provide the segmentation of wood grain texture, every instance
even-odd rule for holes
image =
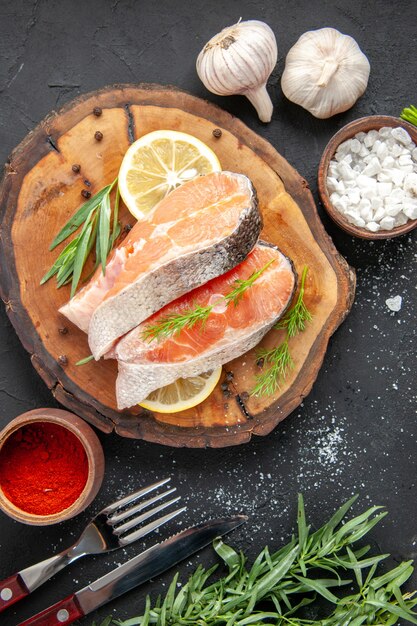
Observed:
[[[122,85],[109,87],[77,99],[56,113],[50,114],[16,149],[10,158],[0,190],[0,202],[2,221],[0,242],[1,292],[9,316],[23,344],[32,356],[32,362],[58,401],[106,432],[114,429],[123,436],[140,438],[168,445],[196,447],[233,445],[249,441],[252,434],[265,435],[292,411],[310,391],[322,362],[330,336],[347,315],[353,300],[355,284],[354,273],[340,256],[323,228],[306,181],[265,141],[238,120],[214,105],[171,87],[152,85]],[[306,287],[306,301],[314,316],[306,331],[290,341],[295,367],[275,396],[267,398],[247,397],[258,371],[254,350],[224,367],[234,375],[226,397],[220,385],[204,403],[194,409],[171,415],[153,415],[139,408],[121,412],[116,409],[114,390],[116,363],[109,360],[78,367],[74,364],[89,353],[86,336],[58,314],[58,308],[69,298],[69,288],[56,289],[53,279],[40,288],[39,279],[51,265],[59,249],[49,253],[48,247],[56,232],[82,202],[81,191],[88,180],[92,194],[116,177],[123,155],[130,142],[149,132],[161,128],[180,130],[197,136],[215,150],[224,168],[249,175],[256,187],[264,220],[263,238],[279,246],[294,262],[299,272],[306,263],[310,267]],[[279,331],[271,331],[261,345],[274,346],[281,338]],[[121,212],[122,224],[132,223],[132,219],[124,207]],[[93,108],[99,106],[104,110],[100,117],[93,116]],[[81,172],[75,175],[71,168],[74,163],[81,164]],[[222,128],[221,139],[213,138],[212,130]],[[93,138],[98,129],[104,134],[100,143]],[[59,357],[66,355],[67,365],[60,365]]]

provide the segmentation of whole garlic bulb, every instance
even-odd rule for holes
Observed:
[[[324,28],[312,31],[304,33],[290,50],[286,58],[285,68],[281,80],[282,90],[287,98],[305,108],[317,118],[327,118],[349,109],[366,90],[370,71],[370,65],[368,59],[362,52],[354,39],[332,28]]]
[[[204,47],[199,54],[196,63],[197,73],[208,90],[218,95],[233,95],[240,94],[246,96],[256,109],[259,117],[264,122],[269,122],[272,116],[273,106],[266,89],[266,82],[276,64],[278,52],[275,36],[270,27],[262,21],[251,20],[241,22],[226,28],[212,38]]]

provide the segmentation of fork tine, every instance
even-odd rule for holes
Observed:
[[[117,509],[127,505],[141,497],[153,491],[159,487],[162,486],[172,479],[169,477],[137,491],[129,495],[118,500],[104,508],[101,512],[103,514],[108,514],[112,513],[117,510]]]
[[[170,521],[185,511],[187,507],[183,507],[168,514],[129,534],[119,539],[119,544],[122,546],[126,546],[143,537],[155,530],[164,524]]]
[[[114,525],[150,506],[161,499],[175,492],[177,488],[172,488],[155,496],[128,509],[123,510],[119,513],[115,513],[108,518],[108,522],[112,525]]]
[[[119,535],[123,534],[126,531],[140,524],[161,511],[180,500],[180,497],[178,497],[163,503],[155,508],[149,510],[133,519],[132,519],[117,527],[113,529],[114,534]]]

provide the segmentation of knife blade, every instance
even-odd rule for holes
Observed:
[[[60,626],[68,624],[88,614],[99,607],[122,595],[137,586],[164,572],[209,544],[215,537],[225,535],[245,522],[248,517],[241,515],[228,518],[223,518],[208,521],[185,530],[162,542],[151,547],[82,589],[25,621],[18,626]]]

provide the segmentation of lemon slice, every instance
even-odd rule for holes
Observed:
[[[133,143],[127,151],[123,159],[119,174],[118,183],[121,196],[129,211],[138,219],[142,218],[161,200],[171,191],[185,182],[198,176],[221,170],[220,162],[214,152],[205,144],[194,136],[181,132],[169,130],[158,130],[145,135]]]
[[[173,413],[192,408],[205,400],[212,393],[220,378],[222,369],[221,365],[219,368],[193,377],[185,378],[180,378],[173,383],[152,392],[144,401],[140,403],[140,406],[154,412],[165,413]]]

